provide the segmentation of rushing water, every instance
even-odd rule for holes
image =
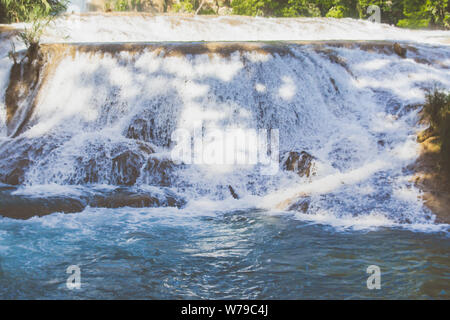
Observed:
[[[448,33],[415,32],[350,20],[302,19],[184,18],[177,22],[173,17],[140,18],[110,17],[104,21],[112,30],[99,29],[102,19],[58,20],[59,28],[66,22],[72,41],[154,41],[135,44],[73,44],[65,46],[48,45],[48,55],[36,90],[17,89],[26,98],[17,100],[17,110],[8,113],[4,102],[10,67],[7,58],[0,58],[0,214],[14,218],[33,218],[24,221],[0,217],[0,298],[429,298],[449,298],[449,225],[436,223],[436,217],[423,204],[420,191],[411,183],[413,172],[407,167],[417,159],[418,114],[426,89],[438,86],[450,89],[450,51],[445,44],[424,44],[448,37]],[[260,164],[234,165],[172,163],[171,153],[178,145],[172,134],[180,128],[194,133],[199,129],[206,136],[209,129],[279,130],[279,171],[263,175]],[[321,30],[320,39],[393,39],[410,41],[405,58],[394,53],[391,43],[295,43],[291,42],[239,43],[156,43],[160,40],[257,40],[309,40],[301,26]],[[282,168],[288,152],[312,154],[313,174],[303,177]],[[378,265],[382,273],[382,290],[367,290],[367,266]],[[67,266],[81,267],[82,289],[66,289]],[[145,24],[159,26],[160,33],[151,28],[147,34],[141,33]],[[55,28],[48,33],[47,41],[58,40]],[[280,205],[290,198],[289,205],[301,199],[299,206]]]
[[[262,299],[337,298],[450,298],[449,251],[450,241],[447,234],[442,232],[426,233],[394,228],[358,231],[349,229],[338,229],[325,225],[298,220],[292,215],[276,215],[256,210],[242,210],[209,214],[167,209],[87,209],[83,213],[67,215],[59,214],[23,221],[5,219],[1,221],[1,261],[0,296],[4,298],[160,298],[258,298]],[[66,268],[74,263],[81,268],[81,290],[69,290],[66,286]],[[366,268],[374,264],[381,267],[381,290],[368,290]]]

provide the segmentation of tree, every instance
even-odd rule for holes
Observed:
[[[5,10],[6,14],[6,20],[9,22],[29,22],[36,16],[36,12],[40,12],[44,15],[54,15],[66,9],[67,0],[0,0],[2,6]]]

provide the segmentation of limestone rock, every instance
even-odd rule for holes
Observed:
[[[300,176],[303,177],[303,176],[310,177],[311,175],[315,175],[314,157],[308,153],[304,151],[298,152],[294,151],[290,151],[285,154],[282,158],[282,170],[292,171],[296,173]]]

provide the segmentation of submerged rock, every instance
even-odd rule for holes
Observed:
[[[292,171],[296,173],[301,177],[305,176],[310,177],[311,175],[315,175],[314,157],[308,153],[304,151],[298,152],[294,151],[290,151],[285,154],[282,158],[282,170]]]

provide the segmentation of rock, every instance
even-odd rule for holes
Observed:
[[[145,110],[131,121],[130,124],[124,133],[127,138],[137,140],[148,142],[163,147],[167,147],[171,145],[171,135],[174,129],[173,124],[164,121],[158,114],[158,113],[152,110]],[[157,101],[153,107],[162,109],[166,108],[161,101]]]
[[[86,202],[81,199],[64,196],[40,197],[31,197],[20,195],[13,195],[8,192],[0,192],[0,199],[1,204],[0,209],[0,216],[16,219],[28,219],[34,216],[43,216],[51,213],[58,212],[70,213],[81,212],[86,206]]]
[[[11,193],[18,187],[0,185],[0,216],[16,219],[28,219],[34,216],[42,216],[58,212],[69,213],[82,212],[88,205],[92,207],[114,208],[127,207],[141,208],[148,207],[183,207],[186,203],[185,199],[168,189],[159,189],[155,188],[155,191],[149,191],[132,189],[125,187],[120,187],[112,191],[101,192],[97,191],[93,194],[84,194],[80,197],[68,196],[48,196],[50,197],[39,196],[15,195]]]
[[[126,151],[112,159],[112,168],[114,179],[115,184],[123,185],[127,185],[129,186],[135,184],[136,181],[140,174],[140,170],[142,167],[145,161],[142,155],[132,151]]]
[[[70,177],[69,184],[104,183],[116,185],[125,185],[129,186],[134,184],[140,175],[142,167],[145,165],[146,159],[153,151],[151,147],[143,142],[137,141],[133,143],[119,143],[115,145],[111,144],[110,145],[102,143],[98,144],[93,143],[86,146],[82,156],[77,157],[75,167],[78,171]]]
[[[311,155],[304,151],[299,152],[301,153],[295,151],[291,151],[286,153],[282,158],[282,169],[284,170],[296,172],[299,176],[304,177],[302,176],[310,177],[311,175],[315,175],[315,166],[313,161],[315,158]]]
[[[9,170],[6,170],[1,173],[0,174],[0,180],[7,184],[14,185],[18,185],[22,183],[23,183],[24,179],[25,172],[31,163],[31,161],[27,159],[19,159],[21,160],[14,161],[14,162],[9,168]]]
[[[407,49],[403,47],[399,44],[398,43],[394,43],[393,48],[395,53],[399,56],[403,58],[405,58],[406,57]]]
[[[142,208],[147,207],[181,207],[185,205],[185,200],[181,198],[171,191],[169,189],[162,192],[148,192],[140,190],[132,190],[125,188],[119,188],[111,192],[95,196],[90,202],[90,206],[95,207],[115,208],[126,207]]]
[[[231,194],[234,199],[239,199],[239,197],[236,193],[232,186],[230,184],[228,187]]]
[[[333,87],[338,94],[339,92],[339,90],[337,86],[336,82],[334,78],[330,77],[330,80],[333,86]]]
[[[154,119],[151,119],[148,121],[144,119],[135,119],[129,127],[127,133],[126,132],[126,137],[131,139],[142,140],[148,142],[153,141],[155,137],[155,135],[153,129],[155,127],[154,123]]]
[[[149,157],[146,164],[144,168],[145,176],[144,180],[148,184],[152,185],[169,186],[170,184],[170,179],[171,173],[175,166],[175,165],[171,160],[167,159],[162,159],[154,157]]]
[[[305,197],[299,199],[295,202],[290,205],[287,210],[292,211],[297,211],[305,213],[307,213],[308,210],[310,205],[310,199],[309,197]]]
[[[157,207],[161,205],[158,198],[148,194],[129,194],[117,192],[106,196],[97,196],[91,204],[92,207],[116,208],[125,207],[132,207],[136,208],[149,207]]]

